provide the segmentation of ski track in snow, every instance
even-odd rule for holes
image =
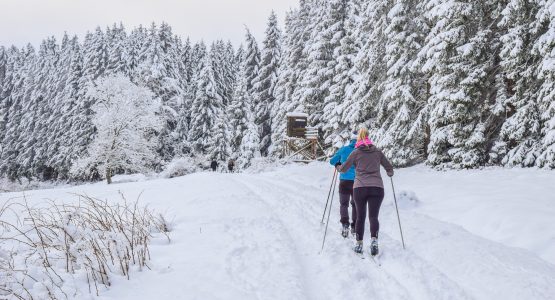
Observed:
[[[387,187],[380,217],[381,268],[367,256],[364,260],[352,253],[353,238],[341,238],[338,217],[338,194],[335,190],[325,249],[320,253],[325,225],[320,224],[331,177],[320,172],[329,170],[320,166],[290,166],[259,174],[235,174],[203,173],[172,179],[118,184],[108,188],[98,185],[30,192],[26,194],[28,200],[39,204],[44,198],[70,200],[69,192],[83,192],[100,198],[115,197],[120,190],[131,198],[144,190],[143,199],[157,209],[175,217],[171,244],[156,238],[151,248],[153,270],[132,273],[131,281],[116,277],[108,291],[104,291],[98,299],[551,299],[555,293],[555,266],[526,250],[510,247],[473,234],[461,227],[408,209],[400,209],[407,249],[402,249],[391,193]],[[365,251],[368,251],[369,229],[366,221]],[[0,202],[12,198],[17,194],[0,195]]]
[[[444,290],[449,290],[456,299],[463,299],[468,298],[460,287],[438,271],[431,265],[423,261],[416,256],[397,255],[396,251],[386,252],[391,256],[402,258],[403,265],[398,268],[387,267],[382,263],[383,270],[377,268],[370,259],[362,261],[350,251],[352,244],[350,240],[337,239],[340,231],[330,224],[327,240],[328,244],[321,257],[312,256],[314,264],[322,264],[321,260],[325,260],[325,270],[336,270],[331,274],[348,274],[349,267],[353,269],[360,280],[356,285],[357,280],[350,277],[335,287],[327,296],[336,294],[338,298],[367,297],[382,299],[410,299],[414,298],[429,299],[438,299],[444,297]],[[258,182],[252,185],[251,189],[261,191],[259,195],[270,195],[281,194],[280,199],[273,200],[271,196],[267,198],[278,205],[274,208],[282,213],[284,218],[288,219],[286,223],[291,224],[293,228],[302,227],[310,227],[319,229],[317,220],[321,219],[314,212],[321,208],[319,201],[315,197],[318,193],[318,189],[306,185],[299,189],[299,181],[282,179],[278,181],[261,180],[254,177],[248,177],[247,182]],[[306,239],[306,235],[300,235],[297,241],[310,241],[311,243],[304,244],[302,248],[319,249],[318,242],[321,242],[321,230],[314,230],[311,235],[316,239]],[[382,234],[382,247],[394,249],[400,247]],[[336,212],[338,203],[336,193],[333,205],[332,212]],[[313,213],[309,216],[305,216],[307,208]],[[308,203],[313,203],[312,207],[306,207]],[[290,184],[281,184],[286,180]],[[336,293],[347,292],[343,295]],[[321,299],[321,297],[316,297],[312,299]],[[331,253],[326,255],[326,250]],[[344,266],[349,266],[346,271]],[[330,282],[334,282],[332,277]]]

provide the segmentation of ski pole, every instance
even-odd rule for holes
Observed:
[[[337,170],[335,169],[334,168],[334,172],[331,184],[330,185],[330,189],[328,193],[328,194],[324,211],[322,216],[321,223],[322,225],[324,220],[325,215],[328,205],[333,186],[334,186],[334,182],[336,181],[337,174]]]
[[[325,243],[329,221],[330,216],[333,202],[333,200],[335,192],[335,188],[337,181],[338,180],[334,180],[333,185],[333,191],[331,197],[330,205],[329,207],[328,214],[327,218],[325,231],[323,239],[322,246],[320,253],[320,255],[323,251]]]
[[[401,237],[403,248],[404,249],[406,249],[405,246],[403,235],[400,218],[398,209],[396,197],[393,181],[392,177],[390,177],[391,181],[392,188],[394,197],[396,211],[397,213],[398,221]]]

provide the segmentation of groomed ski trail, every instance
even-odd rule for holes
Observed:
[[[319,251],[324,227],[319,225],[321,212],[325,203],[320,199],[316,199],[315,195],[321,194],[321,189],[288,179],[274,180],[262,179],[255,176],[244,175],[245,181],[253,193],[268,202],[282,217],[291,230],[297,244],[297,248],[304,249],[304,264],[307,269],[305,272],[312,275],[310,280],[320,292],[318,296],[311,299],[333,298],[344,299],[359,299],[358,297],[378,299],[439,299],[445,297],[445,291],[449,291],[450,297],[458,299],[470,299],[463,289],[431,265],[424,262],[417,257],[406,260],[407,256],[395,255],[400,244],[382,235],[382,249],[388,249],[389,256],[397,256],[406,263],[400,273],[390,268],[378,267],[370,260],[362,260],[351,251],[353,244],[353,239],[344,239],[340,236],[339,223],[331,221],[338,218],[330,218],[330,225],[326,247],[321,255]],[[332,208],[332,213],[338,213],[338,196],[336,192]],[[368,252],[369,243],[364,249]]]
[[[234,180],[248,186],[253,194],[267,203],[283,221],[298,249],[304,249],[303,267],[310,278],[304,281],[313,283],[312,290],[328,291],[317,296],[337,298],[366,296],[381,299],[548,299],[554,295],[555,268],[527,251],[510,247],[476,236],[460,227],[407,210],[402,210],[406,235],[411,238],[408,249],[404,252],[398,239],[398,230],[393,208],[391,192],[388,192],[382,208],[381,219],[382,229],[380,237],[381,246],[385,254],[382,258],[382,266],[378,268],[369,261],[363,262],[351,253],[352,239],[341,238],[337,217],[330,219],[330,229],[326,247],[322,255],[317,255],[324,227],[318,226],[325,201],[325,181],[317,185],[291,177],[286,178],[277,173],[273,179],[271,174],[261,175],[238,175]],[[338,196],[336,192],[331,213],[338,213]],[[368,252],[368,241],[364,249]]]

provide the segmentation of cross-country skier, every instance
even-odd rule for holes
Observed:
[[[231,173],[233,173],[234,168],[235,164],[235,161],[232,159],[231,158],[228,162],[228,171]]]
[[[356,243],[353,250],[357,253],[363,253],[364,221],[366,217],[366,208],[368,208],[371,236],[371,245],[370,247],[371,255],[375,256],[379,253],[378,240],[379,223],[378,218],[380,207],[384,197],[384,187],[380,172],[380,165],[384,167],[390,177],[394,174],[393,168],[391,164],[380,150],[374,146],[368,136],[368,130],[365,128],[360,128],[355,149],[344,164],[339,163],[336,167],[338,171],[343,173],[348,171],[353,165],[355,166],[354,199],[357,212],[357,220],[355,225],[356,239]]]
[[[349,227],[350,225],[352,235],[355,233],[356,209],[353,198],[353,187],[355,176],[355,169],[353,165],[347,172],[340,174],[339,192],[340,208],[340,221],[342,225],[342,235],[345,239],[349,233]],[[356,130],[351,137],[351,140],[349,144],[339,149],[330,160],[330,164],[333,165],[346,162],[348,157],[355,148],[355,145],[357,141],[357,135]],[[349,203],[351,203],[352,217],[350,223],[348,213]]]
[[[212,171],[216,171],[216,170],[218,166],[218,162],[216,160],[212,160],[211,165]]]

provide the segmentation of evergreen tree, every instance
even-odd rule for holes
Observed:
[[[238,168],[243,169],[247,168],[251,163],[252,159],[260,157],[260,152],[259,148],[260,142],[258,131],[258,129],[254,122],[253,114],[250,111],[247,115],[247,128],[243,135],[239,149],[239,157],[237,163]]]
[[[510,0],[502,12],[502,18],[499,24],[504,33],[500,38],[501,45],[500,58],[500,66],[502,71],[497,79],[497,91],[496,104],[491,111],[496,115],[504,120],[494,146],[490,152],[490,162],[496,164],[500,163],[510,166],[533,166],[537,156],[538,141],[540,134],[540,116],[537,104],[537,100],[540,83],[537,79],[537,73],[540,57],[533,49],[534,43],[538,36],[534,29],[537,23],[535,19],[540,6],[534,1]]]
[[[235,153],[232,158],[237,158],[237,167],[243,169],[249,166],[252,159],[260,156],[260,141],[258,128],[255,123],[253,109],[252,98],[247,90],[246,62],[243,57],[238,59],[239,65],[233,96],[233,100],[227,109],[229,113],[230,126],[231,130],[230,135],[230,147],[231,153]]]
[[[160,134],[160,147],[159,152],[163,160],[171,160],[175,154],[175,145],[178,143],[175,131],[179,117],[179,109],[185,97],[184,86],[181,84],[182,80],[178,71],[180,68],[175,66],[180,60],[180,56],[176,51],[177,47],[171,29],[166,23],[162,23],[159,29],[154,23],[149,30],[147,41],[144,47],[141,51],[141,62],[137,69],[139,74],[138,81],[141,84],[149,88],[155,95],[161,99],[163,107],[165,124],[164,128]]]
[[[191,120],[189,130],[189,142],[195,153],[201,155],[209,153],[214,148],[212,136],[215,135],[213,131],[216,127],[216,124],[222,120],[217,120],[222,116],[223,104],[221,97],[217,92],[213,66],[210,55],[206,55],[202,61],[200,67],[200,72],[196,81],[195,96],[192,103],[191,112]],[[222,153],[212,153],[214,158]],[[224,144],[227,141],[217,141]]]
[[[537,166],[551,169],[555,168],[555,39],[555,12],[553,9],[555,6],[555,0],[544,1],[538,15],[539,24],[536,30],[540,30],[539,33],[543,33],[536,42],[535,49],[542,58],[539,71],[539,77],[543,82],[538,94],[538,106],[541,113],[542,131],[541,129],[542,137],[540,143],[541,154],[537,157],[536,164]]]
[[[371,130],[372,136],[376,136],[376,125],[372,122],[376,120],[379,109],[380,98],[383,91],[383,83],[385,79],[386,69],[385,63],[383,59],[385,55],[385,31],[387,27],[387,20],[386,15],[390,8],[390,2],[387,0],[379,0],[379,1],[367,2],[363,7],[361,15],[362,21],[356,23],[355,34],[357,37],[354,44],[361,48],[354,60],[354,68],[353,73],[354,83],[347,87],[346,94],[346,98],[343,104],[343,112],[341,120],[346,130],[349,131],[354,130],[363,125],[367,126]]]
[[[349,139],[349,131],[345,132],[345,127],[341,121],[343,110],[342,102],[344,101],[346,94],[346,89],[353,83],[352,72],[354,57],[358,49],[355,48],[354,39],[352,35],[355,15],[355,3],[350,1],[339,0],[335,0],[330,2],[329,18],[332,25],[327,28],[328,34],[331,38],[328,43],[332,51],[332,59],[327,65],[329,71],[324,72],[332,75],[329,89],[329,93],[324,100],[324,104],[322,120],[323,122],[324,138],[327,143],[332,143],[338,146],[342,145],[345,139]]]
[[[128,75],[129,73],[128,67],[132,67],[127,63],[131,60],[129,57],[129,53],[130,47],[127,47],[127,35],[124,27],[121,23],[118,25],[114,24],[110,30],[106,32],[108,33],[106,37],[108,46],[108,56],[107,60],[106,67],[107,72],[112,74],[119,73]]]
[[[271,121],[269,108],[271,107],[275,100],[274,94],[278,77],[277,73],[281,58],[281,34],[279,28],[276,14],[273,11],[269,18],[259,68],[258,74],[253,81],[253,93],[255,116],[256,123],[259,128],[261,143],[260,147],[262,155],[266,156],[271,143]]]
[[[247,79],[245,73],[245,67],[243,63],[237,75],[237,80],[234,91],[232,101],[227,108],[231,131],[230,144],[231,152],[236,153],[239,149],[245,133],[248,130],[249,122],[248,114],[252,115],[252,105],[251,98],[247,90]]]
[[[467,3],[451,0],[431,1],[425,6],[426,15],[435,26],[431,30],[426,40],[426,44],[421,51],[426,57],[424,71],[432,74],[429,81],[431,87],[429,124],[431,131],[428,162],[433,165],[447,164],[455,167],[470,168],[479,166],[487,161],[487,134],[490,125],[487,118],[491,90],[483,90],[483,85],[494,85],[492,74],[496,67],[495,54],[499,48],[499,43],[494,31],[484,25],[493,22],[500,13],[495,6],[496,1],[488,1]],[[441,9],[450,6],[449,10]]]
[[[246,51],[245,58],[245,66],[246,70],[245,71],[247,79],[247,91],[251,92],[253,88],[254,79],[258,76],[260,63],[260,54],[257,42],[248,29],[246,27],[246,42],[245,53]]]
[[[320,127],[322,121],[322,114],[324,106],[324,99],[327,97],[333,74],[327,64],[333,64],[333,47],[330,43],[334,33],[333,28],[335,17],[328,1],[323,1],[315,0],[312,4],[309,16],[309,29],[311,33],[310,37],[305,47],[307,54],[307,63],[305,71],[302,74],[300,86],[300,100],[309,116],[309,122],[314,126]]]
[[[299,83],[306,60],[306,56],[303,50],[305,45],[309,38],[309,33],[307,29],[309,10],[308,2],[304,0],[300,0],[300,7],[298,11],[292,11],[287,14],[285,24],[285,33],[283,40],[282,60],[278,72],[278,78],[274,94],[275,100],[271,108],[272,144],[270,153],[275,156],[280,156],[283,152],[283,142],[285,138],[286,130],[286,113],[303,109],[300,101],[300,97],[294,93],[300,92]]]
[[[424,160],[425,148],[425,122],[417,122],[422,116],[426,103],[426,77],[418,68],[416,62],[418,53],[426,35],[426,28],[424,22],[421,18],[422,12],[417,5],[420,1],[406,0],[396,0],[388,13],[387,26],[384,31],[386,43],[384,61],[387,70],[380,102],[380,109],[378,113],[377,126],[381,126],[376,136],[378,144],[386,156],[392,158],[393,165],[405,166]]]

